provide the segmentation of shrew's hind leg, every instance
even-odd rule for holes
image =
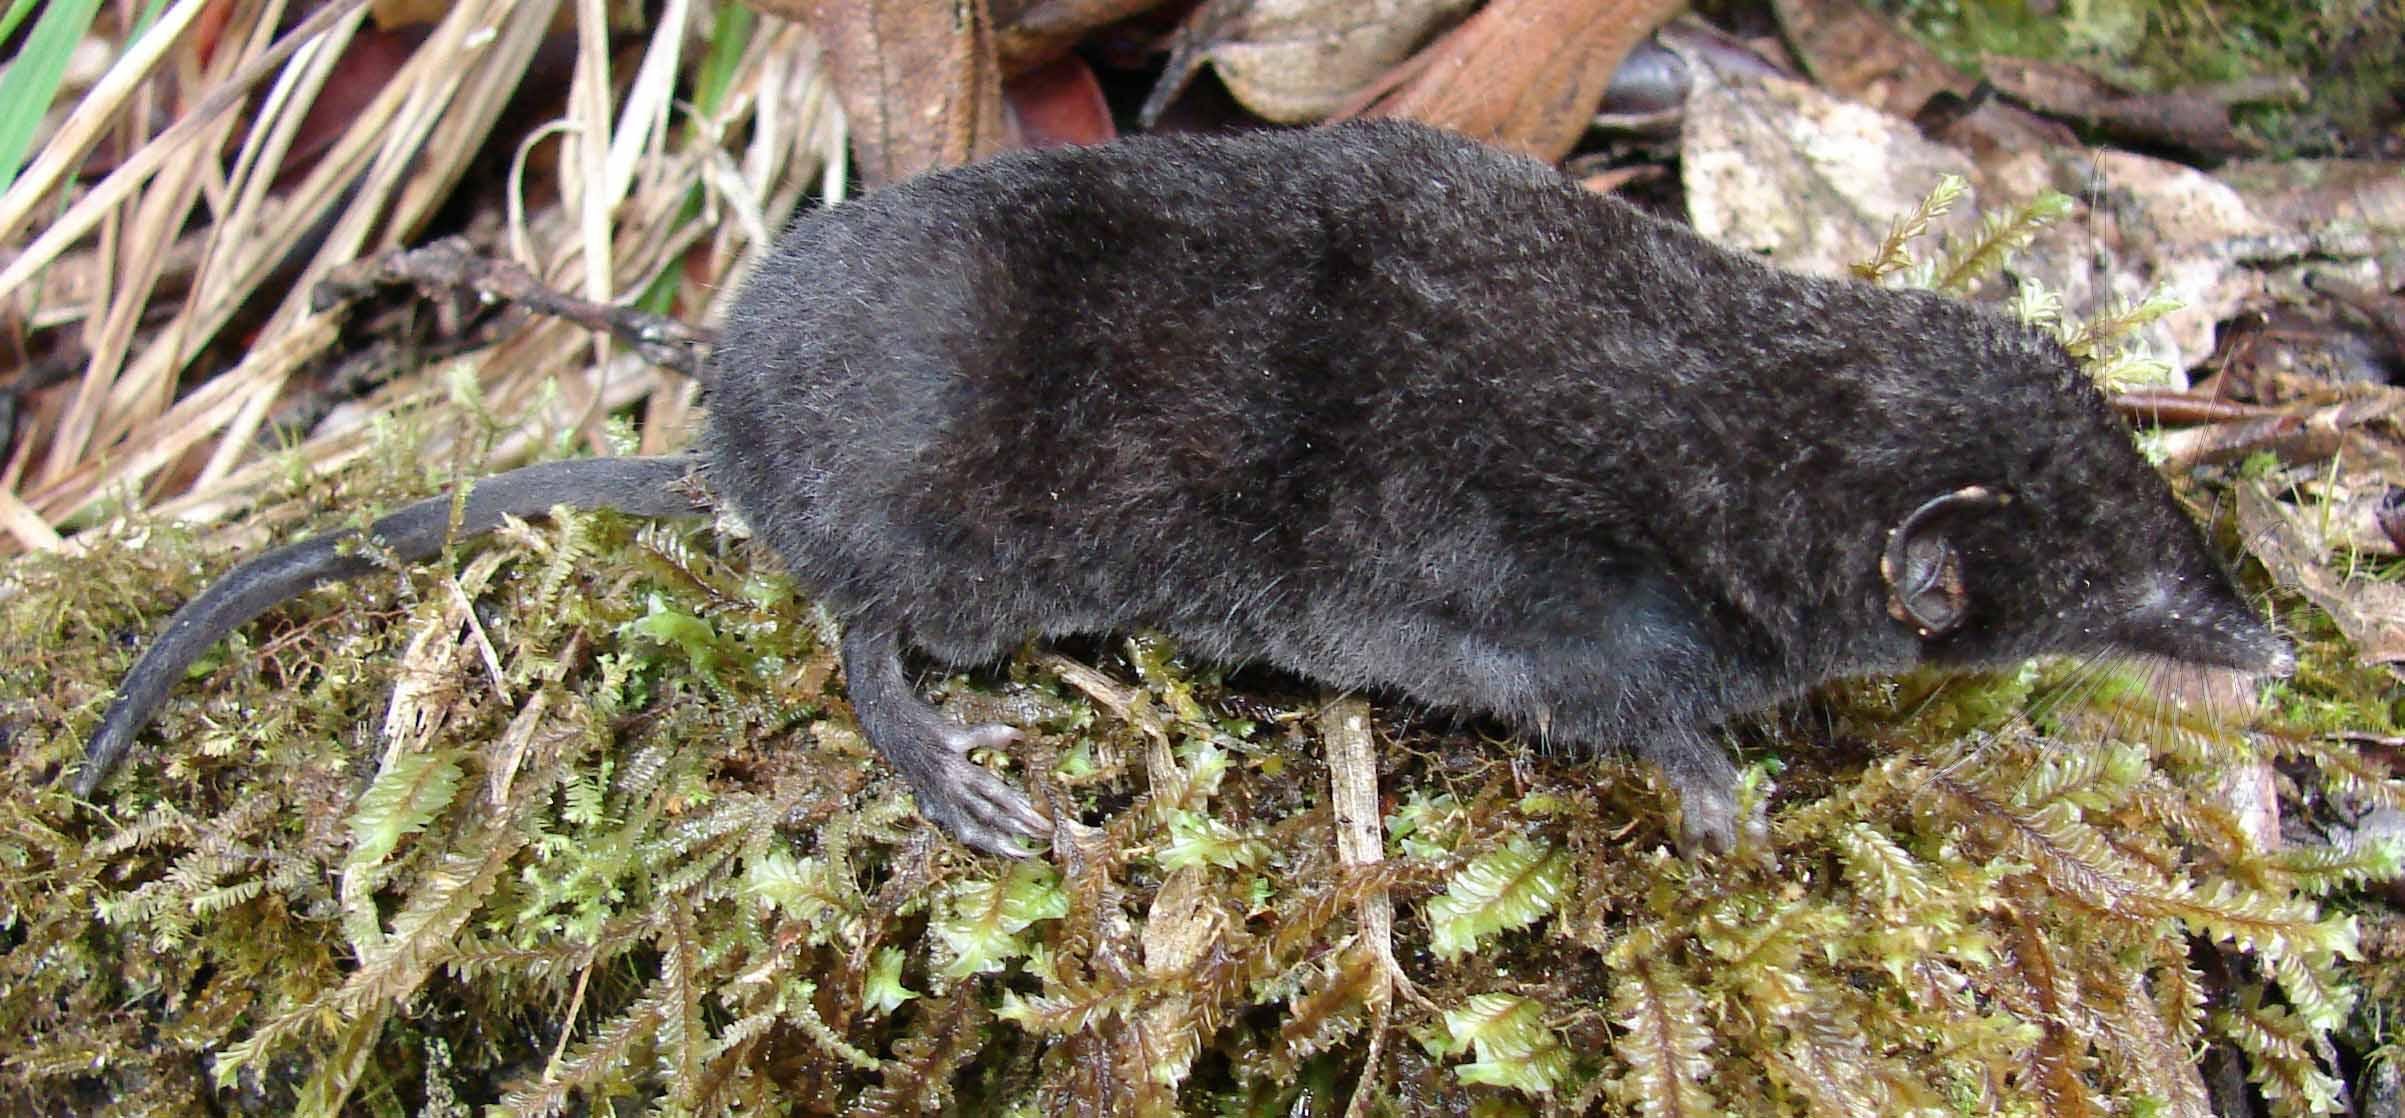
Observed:
[[[1015,787],[968,758],[970,749],[1002,747],[1018,737],[1016,729],[998,724],[967,726],[949,722],[913,690],[903,667],[899,627],[890,623],[863,618],[847,628],[840,649],[850,700],[867,741],[911,783],[922,816],[964,843],[981,850],[1010,857],[1028,856],[1015,840],[1022,837],[1040,839],[1050,833],[1050,824]]]

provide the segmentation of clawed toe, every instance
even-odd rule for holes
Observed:
[[[964,843],[978,849],[1010,857],[1026,857],[1030,852],[1018,844],[1021,839],[1043,840],[1050,835],[1051,822],[1033,807],[1024,795],[1004,779],[958,753],[946,754],[934,773],[912,781],[922,814]],[[982,735],[979,746],[990,746],[992,735]],[[947,735],[947,745],[959,746]]]
[[[1736,849],[1737,835],[1733,801],[1727,798],[1692,794],[1683,796],[1678,842],[1681,855],[1690,859],[1704,854],[1727,855]]]
[[[1726,751],[1698,734],[1688,731],[1661,733],[1635,742],[1637,754],[1655,764],[1678,800],[1679,812],[1676,840],[1681,856],[1691,859],[1707,854],[1726,855],[1737,850],[1740,826],[1737,797],[1738,774]],[[1744,823],[1748,836],[1757,832],[1758,820]]]
[[[1003,748],[1019,738],[1018,730],[1002,724],[957,725],[948,722],[911,690],[901,661],[898,629],[891,623],[862,622],[846,632],[841,651],[850,697],[863,731],[875,749],[910,781],[922,817],[975,849],[1010,857],[1028,857],[1019,840],[1047,838],[1052,823],[1007,781],[968,758],[974,750]]]

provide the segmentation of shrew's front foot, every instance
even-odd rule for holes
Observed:
[[[1668,731],[1646,739],[1637,749],[1640,758],[1656,765],[1678,799],[1681,810],[1676,839],[1681,854],[1690,860],[1704,854],[1728,855],[1736,849],[1740,824],[1735,793],[1738,775],[1725,750],[1702,735],[1691,731]],[[1764,823],[1758,818],[1742,821],[1749,836],[1760,836],[1764,831]]]
[[[1736,803],[1731,790],[1724,787],[1696,786],[1677,786],[1681,813],[1677,842],[1681,855],[1691,860],[1703,854],[1726,855],[1735,851],[1737,838]]]

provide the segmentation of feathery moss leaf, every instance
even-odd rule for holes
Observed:
[[[456,755],[431,751],[401,755],[386,766],[358,799],[349,818],[353,848],[346,867],[360,869],[382,862],[390,855],[403,836],[423,831],[450,803],[462,780],[462,768]]]
[[[1875,282],[1911,266],[1910,243],[1925,235],[1936,218],[1948,213],[1968,190],[1968,181],[1956,174],[1941,175],[1937,183],[1909,214],[1894,222],[1871,259],[1850,265],[1852,273],[1861,280]]]
[[[1650,1118],[1681,1118],[1718,1113],[1720,1103],[1707,1088],[1712,1072],[1713,1033],[1704,1011],[1704,1000],[1694,987],[1656,954],[1659,945],[1648,936],[1636,935],[1616,946],[1611,953],[1616,966],[1611,985],[1610,1013],[1620,1032],[1614,1056],[1627,1069],[1613,1087],[1618,1100]]]
[[[945,979],[955,980],[1000,969],[1007,961],[1024,956],[1029,947],[1019,934],[1038,921],[1058,919],[1068,912],[1068,899],[1053,868],[1030,860],[1012,864],[1000,878],[964,879],[953,884],[936,902],[929,927],[949,958],[934,972]]]
[[[2044,228],[2072,211],[2073,200],[2065,194],[2044,190],[2027,203],[2008,214],[1992,214],[1983,219],[1978,231],[1968,242],[1956,248],[1936,270],[1935,289],[1956,294],[1967,292],[1985,277],[2001,270],[2014,254],[2029,244]]]
[[[1568,1072],[1568,1052],[1543,1019],[1542,1006],[1528,998],[1500,992],[1475,995],[1441,1015],[1441,1031],[1432,1038],[1430,1046],[1435,1055],[1453,1057],[1469,1051],[1476,1057],[1472,1062],[1455,1066],[1453,1072],[1462,1083],[1507,1087],[1534,1094],[1551,1093]]]
[[[1567,855],[1547,842],[1524,835],[1512,835],[1502,846],[1469,862],[1453,875],[1442,894],[1430,900],[1427,907],[1432,949],[1442,958],[1454,958],[1476,950],[1483,940],[1501,932],[1527,926],[1554,910],[1567,884]]]

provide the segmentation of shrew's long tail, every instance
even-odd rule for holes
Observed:
[[[76,796],[89,798],[130,749],[134,739],[193,661],[231,631],[319,583],[356,578],[378,568],[378,559],[352,545],[359,533],[346,530],[287,545],[241,564],[176,612],[120,685],[117,696],[88,743],[85,759],[71,786]],[[457,535],[461,539],[490,532],[508,516],[538,519],[554,508],[611,509],[646,518],[696,515],[692,498],[677,483],[695,470],[699,460],[689,454],[676,456],[576,459],[533,465],[474,481],[465,504]],[[392,555],[410,563],[436,556],[450,535],[451,496],[419,501],[373,523],[368,533]]]

